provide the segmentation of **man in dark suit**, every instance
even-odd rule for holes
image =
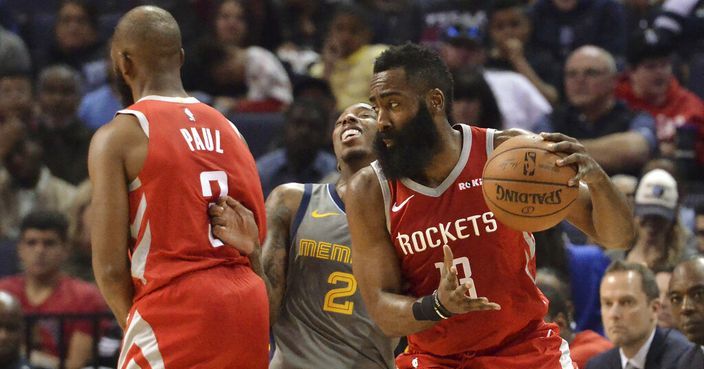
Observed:
[[[679,362],[677,369],[704,368],[704,257],[699,256],[690,260],[684,261],[677,265],[673,272],[669,287],[669,298],[671,303],[673,319],[676,325],[695,345],[683,354]]]
[[[683,335],[674,330],[657,328],[657,314],[659,307],[659,292],[653,273],[644,265],[615,261],[607,269],[601,283],[600,292],[602,318],[606,334],[617,347],[592,358],[587,364],[586,369],[675,369],[680,356],[692,346]]]

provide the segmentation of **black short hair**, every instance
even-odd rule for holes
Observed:
[[[632,68],[636,68],[641,63],[648,59],[668,57],[674,54],[675,49],[673,44],[669,38],[663,36],[659,30],[651,29],[638,30],[631,34],[628,44],[626,56],[627,62]]]
[[[606,270],[602,279],[606,277],[608,274],[620,272],[627,272],[632,271],[640,275],[641,279],[641,287],[647,298],[648,303],[653,300],[659,298],[659,289],[656,282],[654,273],[647,267],[641,264],[635,263],[631,263],[620,260],[616,260],[611,263]]]
[[[538,283],[537,286],[549,301],[547,316],[551,321],[555,319],[558,314],[562,313],[568,321],[571,317],[571,312],[570,310],[571,304],[568,297],[556,287],[543,283]]]
[[[289,106],[284,113],[286,123],[290,122],[293,115],[294,111],[301,110],[309,112],[309,118],[321,126],[326,126],[329,122],[331,115],[331,113],[325,104],[322,104],[312,98],[303,97],[303,98],[295,99]]]
[[[489,20],[491,20],[495,12],[514,8],[518,8],[521,12],[522,15],[526,16],[530,16],[529,10],[530,8],[523,1],[519,0],[494,0],[489,10]]]
[[[478,122],[462,122],[486,128],[502,129],[503,124],[503,120],[495,97],[480,68],[472,67],[464,67],[453,72],[452,76],[454,83],[454,100],[474,100],[479,102],[481,107],[480,117]],[[456,124],[461,122],[452,122]]]
[[[336,18],[340,16],[351,16],[355,18],[364,29],[370,32],[373,32],[373,26],[371,22],[372,16],[368,10],[364,7],[360,5],[352,3],[342,3],[336,6],[331,20]]]
[[[335,96],[328,81],[318,78],[307,76],[302,76],[293,82],[293,93],[294,99],[299,97],[299,95],[304,91],[311,90],[316,90],[320,91],[323,95],[328,96],[335,98]]]
[[[449,116],[452,110],[453,94],[454,93],[452,76],[447,66],[436,52],[428,48],[412,43],[406,43],[402,45],[393,46],[386,50],[376,59],[373,70],[374,74],[402,67],[410,84],[416,87],[419,92],[424,93],[434,88],[440,89],[443,93],[445,97],[445,112]]]
[[[63,213],[55,211],[34,211],[23,218],[20,225],[20,235],[23,235],[26,231],[31,229],[45,231],[55,231],[64,243],[67,239],[68,221],[66,216]]]

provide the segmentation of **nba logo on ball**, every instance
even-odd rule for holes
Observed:
[[[533,232],[550,228],[563,220],[569,211],[569,206],[577,199],[578,187],[569,187],[567,181],[577,174],[573,166],[557,167],[555,162],[562,157],[547,149],[547,143],[538,135],[521,135],[510,139],[500,145],[487,159],[483,173],[483,194],[488,207],[500,222],[516,230]]]
[[[524,160],[524,165],[523,174],[526,176],[533,176],[535,173],[535,163],[537,154],[533,151],[530,151],[525,153]]]

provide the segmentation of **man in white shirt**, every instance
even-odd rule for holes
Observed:
[[[671,303],[673,319],[678,328],[696,345],[682,355],[677,368],[681,369],[692,368],[704,368],[704,256],[698,256],[692,259],[682,262],[676,266],[673,272],[669,287],[669,298]]]
[[[671,329],[657,328],[657,314],[660,307],[659,292],[653,273],[644,265],[616,261],[607,268],[601,283],[600,292],[602,319],[607,337],[618,346],[591,359],[587,364],[586,369],[675,369],[678,358],[692,346],[679,332]]]

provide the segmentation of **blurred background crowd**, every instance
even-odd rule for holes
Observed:
[[[665,290],[675,264],[693,255],[704,254],[704,13],[704,0],[376,0],[65,0],[0,0],[0,287],[17,298],[22,308],[17,311],[0,296],[0,328],[20,311],[27,317],[25,323],[7,328],[19,332],[15,341],[0,339],[0,365],[21,356],[44,368],[79,368],[94,362],[111,367],[121,337],[92,281],[90,257],[90,185],[87,181],[86,153],[93,132],[124,107],[109,58],[110,35],[120,16],[135,5],[154,4],[171,11],[181,26],[186,59],[182,74],[186,89],[200,100],[212,105],[234,121],[247,140],[257,162],[265,195],[284,182],[334,182],[338,175],[329,137],[337,112],[354,103],[367,101],[374,59],[389,46],[410,41],[436,48],[454,75],[453,121],[500,129],[521,128],[535,132],[559,131],[579,139],[631,201],[638,230],[636,242],[629,249],[607,254],[574,228],[561,226],[537,234],[539,280],[554,287],[551,297],[566,302],[566,328],[575,333],[589,330],[604,335],[598,284],[612,259],[644,264],[656,274],[662,294],[660,325],[672,327]],[[71,318],[77,313],[92,317],[89,321]]]

